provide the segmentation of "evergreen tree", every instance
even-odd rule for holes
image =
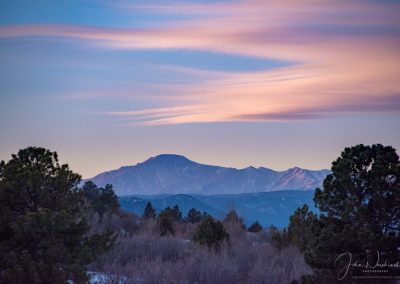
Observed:
[[[120,207],[117,195],[115,193],[111,184],[106,184],[104,188],[100,188],[100,202],[101,206],[100,207],[101,209],[97,211],[103,212],[103,214],[107,212],[116,212]]]
[[[271,237],[272,244],[279,249],[282,249],[291,245],[291,243],[288,237],[287,230],[285,227],[283,230],[279,230],[279,229],[272,225],[271,226],[269,230],[269,233]]]
[[[400,228],[400,166],[399,157],[394,149],[377,144],[372,146],[359,145],[349,148],[345,148],[340,157],[332,163],[332,173],[327,176],[323,183],[323,190],[316,189],[314,200],[321,213],[319,217],[309,211],[307,206],[297,210],[290,220],[287,235],[291,243],[295,244],[304,252],[307,262],[315,269],[316,275],[326,282],[337,281],[338,273],[335,268],[343,267],[341,263],[336,263],[338,256],[344,253],[350,253],[352,257],[352,262],[363,263],[367,261],[371,264],[376,263],[379,254],[381,262],[395,263],[399,260]],[[347,275],[347,280],[351,282],[352,273],[359,273],[360,271],[350,269]]]
[[[98,199],[99,195],[98,187],[97,186],[94,182],[89,180],[90,181],[86,181],[82,187],[83,193],[84,191],[84,197],[91,203],[93,203],[94,200]]]
[[[193,237],[193,240],[201,245],[205,245],[209,247],[209,248],[213,248],[217,250],[220,248],[222,241],[229,241],[229,234],[225,230],[221,222],[214,219],[210,216],[208,216],[202,221],[198,227],[196,232]]]
[[[201,221],[202,221],[208,217],[210,216],[212,215],[210,215],[205,211],[204,210],[201,217]]]
[[[85,198],[90,202],[91,207],[95,212],[99,214],[101,221],[103,214],[108,213],[114,213],[118,210],[120,206],[118,200],[118,198],[114,192],[112,185],[107,184],[104,188],[100,188],[95,184],[91,181],[86,181],[82,188]]]
[[[197,223],[201,221],[203,216],[202,217],[202,213],[194,208],[193,208],[189,210],[187,215],[186,220],[191,223]]]
[[[306,251],[309,247],[312,242],[309,241],[313,239],[316,232],[319,228],[319,223],[317,215],[311,212],[307,204],[304,204],[302,208],[298,208],[295,212],[290,218],[290,221],[288,227],[286,232],[285,230],[287,241],[299,248],[301,252]]]
[[[249,232],[259,232],[263,230],[263,228],[259,223],[258,221],[254,222],[248,229]]]
[[[146,218],[150,218],[154,219],[156,216],[156,212],[154,208],[153,208],[151,203],[149,202],[148,201],[144,210],[143,217]]]
[[[168,206],[163,210],[162,210],[158,216],[156,222],[157,220],[156,225],[161,235],[175,234],[172,225],[175,222],[180,222],[182,219],[182,214],[180,210],[178,205],[176,205],[172,208]]]
[[[311,246],[307,259],[312,266],[332,269],[332,264],[340,253],[351,252],[354,261],[375,263],[379,253],[381,258],[395,263],[399,259],[400,229],[400,166],[399,157],[394,148],[378,144],[371,146],[358,145],[350,148],[345,148],[341,155],[332,165],[332,173],[327,176],[323,183],[323,190],[316,189],[314,201],[321,212],[320,219],[320,229],[315,230],[317,239]]]
[[[85,213],[83,192],[76,187],[80,181],[80,176],[69,169],[68,165],[59,165],[57,153],[42,148],[30,147],[19,151],[17,155],[12,155],[12,159],[8,162],[1,161],[0,168],[0,283],[64,283],[70,280],[79,283],[86,281],[85,265],[94,260],[97,255],[110,248],[113,242],[111,231],[101,235],[86,236],[89,226],[84,217]]]
[[[169,206],[167,208],[162,211],[161,211],[156,220],[156,225],[159,232],[161,236],[169,235],[170,234],[174,235],[174,231],[172,225],[174,221],[174,218],[172,214],[172,210]]]
[[[174,221],[179,222],[182,220],[182,212],[180,210],[178,205],[175,205],[172,209],[172,214]]]

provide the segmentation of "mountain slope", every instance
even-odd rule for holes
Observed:
[[[142,163],[132,166],[127,166],[111,171],[102,173],[90,179],[99,186],[103,186],[108,183],[113,185],[116,194],[120,196],[136,194],[152,195],[161,194],[223,194],[244,193],[299,189],[300,190],[310,190],[320,186],[328,171],[326,170],[314,171],[295,168],[280,172],[265,168],[258,168],[250,167],[243,169],[228,168],[224,167],[205,165],[191,161],[185,157],[177,155],[164,154],[149,159]]]
[[[189,209],[194,208],[202,212],[204,211],[216,218],[221,219],[225,216],[228,211],[233,208],[243,217],[246,224],[248,226],[257,220],[265,227],[272,225],[282,228],[288,225],[290,215],[298,208],[306,204],[315,212],[319,212],[314,206],[313,197],[315,191],[300,191],[292,190],[288,191],[262,192],[256,193],[213,195],[188,195],[184,194],[172,195],[142,196],[128,196],[120,197],[119,200],[122,208],[128,211],[131,211],[139,215],[143,215],[144,207],[149,200],[158,213],[167,206],[171,207],[177,204],[185,217]]]
[[[217,218],[220,218],[225,215],[225,210],[216,209],[219,207],[211,206],[205,202],[201,201],[200,198],[185,194],[179,194],[175,195],[166,195],[144,196],[124,196],[119,198],[120,206],[125,210],[133,212],[138,215],[142,215],[145,207],[148,201],[150,201],[155,209],[157,213],[167,207],[172,207],[177,204],[185,217],[188,211],[192,208],[196,208],[202,212],[206,211],[209,214]]]

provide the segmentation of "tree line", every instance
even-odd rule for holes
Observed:
[[[90,181],[81,186],[81,177],[69,169],[68,164],[59,165],[57,153],[43,148],[29,147],[13,155],[9,162],[0,161],[0,283],[65,283],[69,281],[84,283],[88,281],[86,266],[118,244],[119,233],[108,229],[93,232],[92,214],[99,216],[99,223],[106,216],[120,212],[118,200],[110,184],[100,188]],[[400,166],[399,157],[393,147],[377,144],[372,146],[358,145],[345,149],[332,164],[331,173],[325,178],[322,189],[316,188],[314,200],[319,212],[315,213],[306,205],[297,209],[291,217],[287,228],[280,230],[273,227],[268,230],[274,245],[280,250],[293,246],[299,249],[313,272],[301,279],[301,283],[337,283],[339,278],[344,283],[351,283],[363,272],[355,266],[343,271],[348,259],[339,256],[350,254],[354,263],[379,263],[394,264],[400,262]],[[224,244],[230,244],[235,235],[235,226],[241,230],[246,229],[242,218],[232,209],[221,222],[205,212],[201,212],[192,207],[184,218],[178,206],[164,208],[158,215],[150,202],[144,208],[143,219],[154,220],[155,227],[160,237],[175,235],[173,224],[187,223],[196,226],[192,241],[217,253]],[[256,221],[246,231],[254,233],[265,231]],[[391,274],[398,272],[394,266],[386,268]],[[381,279],[372,279],[364,281],[380,283]]]
[[[146,205],[143,214],[143,218],[151,218],[156,220],[157,228],[161,236],[170,234],[174,235],[174,232],[172,224],[175,222],[188,222],[194,224],[199,223],[205,221],[212,226],[219,226],[218,221],[214,219],[211,215],[204,211],[203,213],[199,211],[195,208],[191,208],[187,213],[187,217],[182,217],[182,213],[179,208],[177,204],[172,207],[167,207],[163,209],[157,216],[156,211],[153,207],[152,203],[149,201]],[[236,211],[232,208],[227,214],[223,221],[225,222],[232,221],[239,222],[244,230],[246,226],[245,226],[243,218],[239,217]],[[249,232],[258,232],[263,229],[257,220],[248,229]]]

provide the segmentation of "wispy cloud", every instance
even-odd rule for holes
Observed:
[[[102,48],[129,49],[185,49],[210,51],[262,58],[292,61],[297,64],[270,70],[239,72],[217,72],[170,66],[171,70],[188,74],[194,77],[201,76],[202,80],[191,84],[168,84],[168,95],[163,97],[163,105],[170,106],[127,112],[110,111],[107,115],[131,117],[145,124],[168,124],[225,121],[293,120],[314,119],[339,113],[380,112],[400,112],[398,97],[400,86],[398,79],[400,72],[399,56],[400,44],[400,5],[393,3],[381,3],[377,1],[347,1],[343,2],[315,0],[293,1],[272,1],[250,0],[244,1],[195,4],[165,4],[135,5],[118,3],[133,13],[139,9],[155,13],[166,13],[191,15],[202,14],[200,18],[196,17],[173,20],[165,27],[142,29],[127,28],[123,29],[57,25],[0,26],[0,38],[23,37],[69,38],[75,40],[91,42]]]
[[[288,112],[274,113],[245,114],[238,117],[233,117],[232,119],[255,121],[274,120],[305,120],[325,117],[340,114],[342,115],[348,113],[352,114],[362,112],[360,113],[367,112],[377,113],[381,112],[392,113],[398,113],[400,109],[400,94],[395,94],[397,95],[378,97],[373,97],[368,100],[358,102],[353,104],[346,102],[343,104],[339,103],[335,105],[323,106],[319,107],[298,109],[295,108]]]

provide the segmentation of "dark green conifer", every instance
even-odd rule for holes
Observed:
[[[42,148],[30,147],[19,151],[17,155],[12,155],[12,159],[6,163],[3,160],[0,164],[0,283],[64,283],[70,280],[79,283],[86,281],[85,265],[94,260],[97,255],[110,248],[113,242],[111,231],[101,235],[88,236],[89,225],[85,219],[84,196],[83,192],[77,187],[80,181],[80,176],[69,169],[68,165],[59,165],[57,153]]]
[[[209,248],[213,248],[217,250],[220,248],[223,241],[229,241],[229,234],[225,230],[221,222],[216,220],[210,216],[207,216],[199,225],[196,232],[193,237],[193,240],[201,245],[205,245],[209,247]]]
[[[335,262],[340,254],[350,253],[352,257],[352,262],[363,263],[376,263],[379,254],[380,262],[395,263],[399,258],[400,230],[400,166],[399,157],[394,148],[378,144],[370,146],[361,145],[345,148],[340,157],[332,163],[332,173],[327,176],[323,183],[323,189],[316,189],[314,200],[320,211],[319,217],[309,211],[307,206],[297,210],[291,217],[286,237],[303,251],[307,261],[315,270],[317,277],[325,278],[326,282],[337,281],[338,272],[334,269],[344,266]],[[347,280],[351,282],[353,268],[347,274]]]
[[[263,230],[263,228],[259,223],[258,221],[254,222],[248,229],[249,232],[259,232]]]
[[[156,212],[154,208],[152,206],[151,202],[147,202],[147,203],[144,210],[143,217],[145,218],[149,218],[154,219],[156,216]]]
[[[186,219],[188,222],[192,223],[196,223],[201,221],[202,219],[202,213],[194,208],[191,208],[188,212]]]

